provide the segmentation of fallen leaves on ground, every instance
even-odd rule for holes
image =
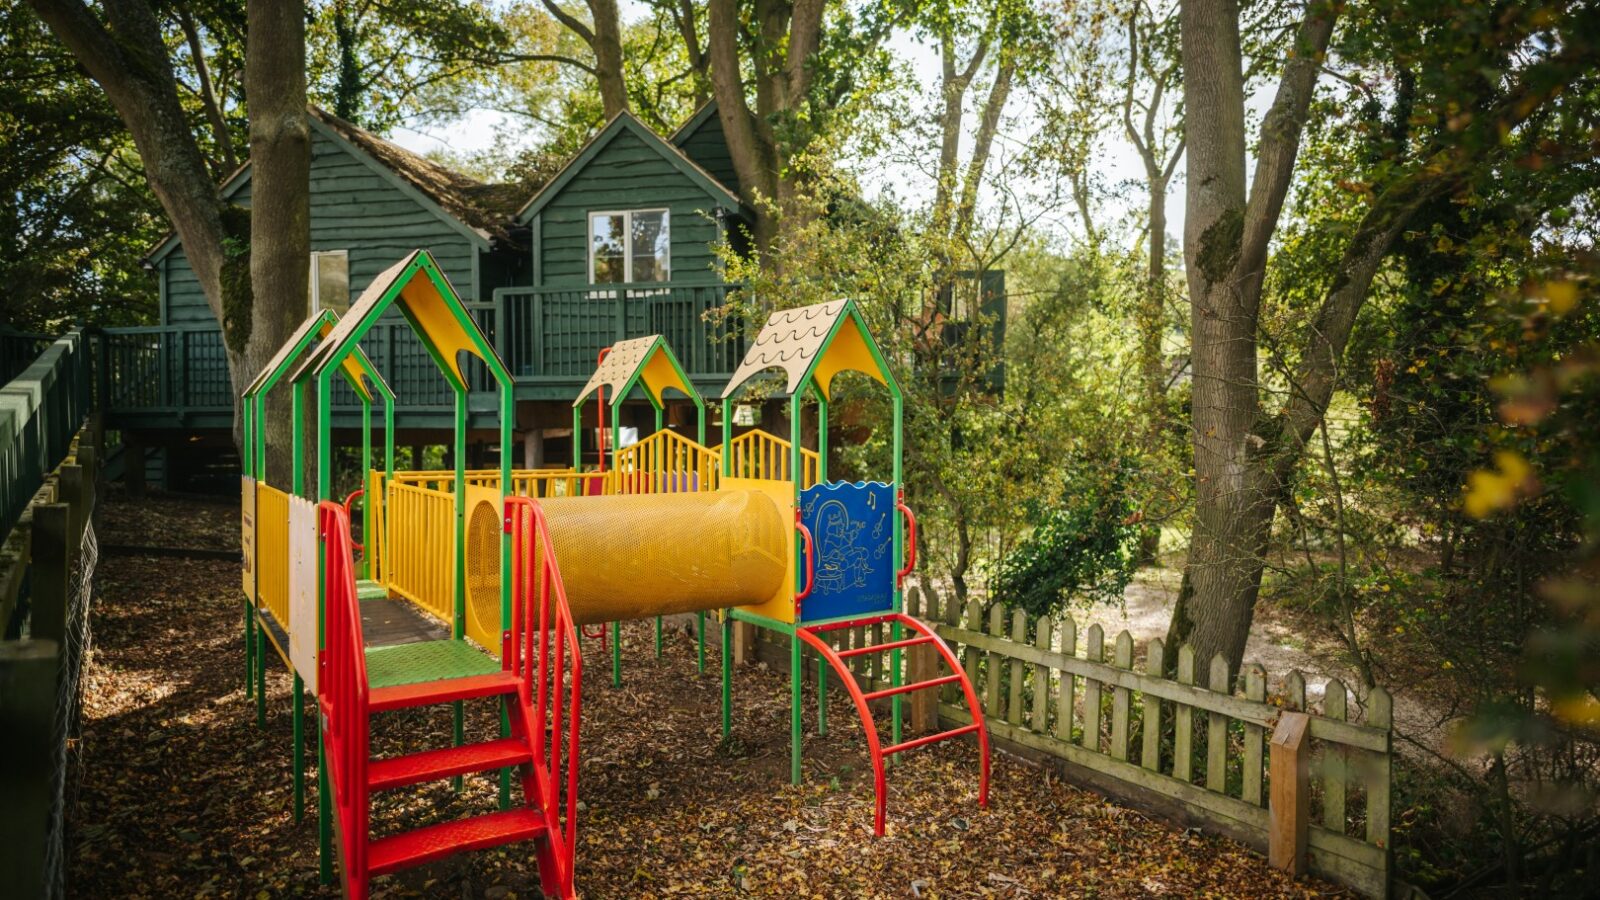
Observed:
[[[656,659],[649,622],[624,627],[623,686],[611,687],[608,658],[590,641],[584,692],[577,883],[585,898],[1307,897],[1335,893],[1321,882],[1292,882],[1239,845],[1166,825],[1075,787],[1031,764],[996,753],[990,808],[977,807],[977,754],[971,745],[946,742],[908,754],[889,771],[889,836],[873,838],[871,775],[858,721],[842,691],[830,698],[828,735],[817,735],[814,693],[806,692],[804,785],[789,785],[789,693],[786,678],[759,666],[740,667],[735,674],[732,740],[721,741],[717,642],[708,647],[706,673],[696,673],[693,638],[670,628],[663,657]],[[318,884],[314,748],[308,753],[307,816],[297,824],[292,815],[290,678],[275,655],[268,664],[266,729],[256,727],[253,701],[245,697],[238,566],[228,562],[127,556],[102,559],[94,614],[95,644],[85,694],[80,779],[70,813],[69,891],[82,897],[226,897],[337,896],[337,888]],[[462,856],[376,881],[374,897],[537,898],[537,874],[529,844]],[[379,795],[372,818],[376,835],[495,809],[496,781],[479,775],[457,793],[446,783]],[[106,507],[109,533],[140,534],[150,544],[181,547],[186,537],[215,534],[216,506],[163,500],[159,519],[147,516],[148,504],[116,499]],[[449,738],[449,712],[441,709],[381,716],[373,743],[380,755],[440,746]],[[488,703],[469,706],[468,739],[492,735],[497,719]]]

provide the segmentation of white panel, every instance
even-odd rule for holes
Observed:
[[[290,557],[289,580],[289,652],[291,662],[304,681],[306,689],[315,697],[317,680],[318,606],[318,543],[316,533],[316,505],[302,498],[291,497],[289,503],[289,547]]]
[[[252,477],[244,476],[241,479],[241,531],[242,589],[253,606],[257,602],[255,556],[256,558],[255,533],[256,484]]]

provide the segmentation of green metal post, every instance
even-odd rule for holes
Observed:
[[[453,386],[455,395],[454,426],[454,521],[455,525],[454,544],[454,574],[452,638],[459,640],[464,637],[465,609],[465,537],[466,529],[465,512],[466,506],[465,491],[467,396],[464,388]]]
[[[573,405],[572,452],[572,466],[575,472],[582,474],[581,459],[581,436],[582,432],[581,423],[581,403]]]
[[[703,674],[705,669],[705,637],[706,615],[704,610],[697,612],[697,674]]]
[[[256,654],[257,658],[256,675],[256,715],[258,727],[265,728],[266,722],[264,661],[265,649],[265,629],[258,623],[256,629]]]
[[[291,383],[292,432],[291,451],[291,491],[296,496],[305,496],[305,432],[304,387],[297,383]],[[265,453],[264,446],[261,453]]]
[[[361,464],[358,469],[358,480],[357,489],[367,489],[367,476],[372,463],[372,406],[370,397],[362,398],[362,455]],[[373,506],[370,497],[366,497],[362,510],[363,540],[368,545],[372,545],[374,520],[372,513]],[[374,576],[371,567],[371,553],[363,553],[361,569],[364,578],[370,579]]]
[[[249,699],[253,696],[254,688],[254,642],[253,629],[254,607],[247,597],[244,606],[244,637],[246,658],[245,698]]]
[[[722,735],[725,740],[730,736],[731,728],[732,628],[731,613],[723,612],[721,619],[721,709]],[[724,397],[722,403],[722,452],[720,457],[721,477],[728,478],[731,471],[731,455],[732,397]]]
[[[790,670],[791,684],[791,782],[797,785],[801,783],[802,725],[802,683],[803,679],[801,643],[796,634],[790,633],[791,650]],[[791,462],[790,469],[795,508],[799,508],[801,479],[802,475],[801,428],[802,397],[806,385],[800,385],[790,399]],[[801,546],[796,533],[795,547],[796,551],[795,568],[797,582],[802,577]],[[801,613],[796,609],[794,628],[799,629]]]
[[[512,460],[513,426],[515,422],[515,408],[514,385],[508,376],[501,380],[500,484],[502,501],[501,510],[503,515],[506,507],[505,498],[512,496]],[[512,620],[511,596],[512,564],[513,550],[511,536],[502,529],[500,578],[501,592],[501,630],[507,630]],[[499,799],[501,810],[509,809],[511,804],[511,784],[512,768],[501,769]],[[510,698],[503,698],[501,704],[501,737],[510,737]],[[512,641],[518,640],[518,636],[512,635]],[[504,374],[496,371],[497,378]]]
[[[791,784],[799,785],[802,780],[801,764],[802,746],[802,687],[803,679],[801,642],[796,633],[791,632],[790,636],[791,650],[790,655],[791,699]]]
[[[902,484],[903,420],[903,398],[897,386],[891,378],[889,382],[892,400],[893,430],[893,480],[890,493],[897,497]],[[902,517],[897,510],[893,510],[892,517],[894,530],[892,543],[893,547],[893,572],[898,573],[902,565],[904,536]],[[896,744],[901,743],[903,722],[902,709],[903,695],[897,693],[892,699],[892,740]],[[891,650],[891,685],[898,686],[902,683],[901,662],[901,649]],[[897,574],[893,586],[892,610],[899,614],[903,608],[903,598]],[[891,629],[891,640],[901,640],[901,624],[894,622]]]
[[[295,823],[302,821],[304,813],[304,711],[303,707],[304,683],[300,675],[295,673],[293,680],[292,721],[293,748],[292,753],[292,773],[294,813]]]
[[[655,619],[654,637],[656,658],[660,659],[663,654],[663,618],[659,614]],[[652,397],[651,401],[654,407],[655,432],[662,432],[664,425],[664,406]]]
[[[732,620],[731,616],[725,612],[721,618],[721,730],[724,741],[730,736],[731,728]]]
[[[621,645],[620,622],[611,622],[612,680],[613,687],[621,687]]]
[[[819,385],[814,381],[812,385],[817,400],[818,436],[818,467],[817,480],[819,484],[828,482],[827,466],[828,462],[828,402]],[[818,662],[818,735],[827,735],[828,662],[819,655]]]
[[[341,362],[337,360],[317,376],[317,493],[315,499],[330,499],[332,474],[331,445],[331,371]],[[325,733],[318,727],[319,864],[322,883],[331,885],[333,877],[333,816],[331,804],[331,779],[328,774]],[[324,546],[318,541],[317,596],[318,619],[317,644],[319,651],[324,650],[325,624]],[[303,409],[297,417],[295,435],[299,445],[295,458],[295,478],[302,486],[304,478],[302,425]],[[304,487],[297,487],[296,493],[301,494]]]
[[[465,492],[467,396],[465,386],[452,385],[455,396],[454,429],[454,509],[455,513],[454,560],[454,595],[452,635],[455,640],[464,639],[465,611],[465,509],[466,505]],[[460,747],[464,742],[464,704],[459,700],[452,704],[454,746]],[[458,792],[462,790],[464,781],[462,776],[456,776],[452,781],[453,788]]]

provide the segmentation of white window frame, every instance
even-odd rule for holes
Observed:
[[[671,281],[672,266],[671,209],[665,206],[622,210],[591,210],[586,217],[586,232],[585,236],[588,284],[596,285],[595,277],[593,235],[593,220],[598,217],[623,216],[624,248],[624,284],[633,284],[633,249],[631,221],[634,214],[649,213],[660,213],[664,215],[667,230],[666,265],[668,276],[666,280],[649,284],[667,284]]]
[[[333,250],[311,251],[310,255],[308,303],[307,316],[318,314],[322,309],[320,297],[319,258],[325,256],[333,257],[339,256],[344,258],[346,275],[347,295],[349,292],[349,250],[345,249]]]

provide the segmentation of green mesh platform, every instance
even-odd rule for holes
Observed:
[[[447,639],[366,649],[366,663],[369,687],[373,689],[429,681],[495,673],[502,668],[498,661],[462,640]]]
[[[363,600],[385,598],[389,597],[387,588],[383,585],[367,580],[359,580],[357,584],[357,598]]]

